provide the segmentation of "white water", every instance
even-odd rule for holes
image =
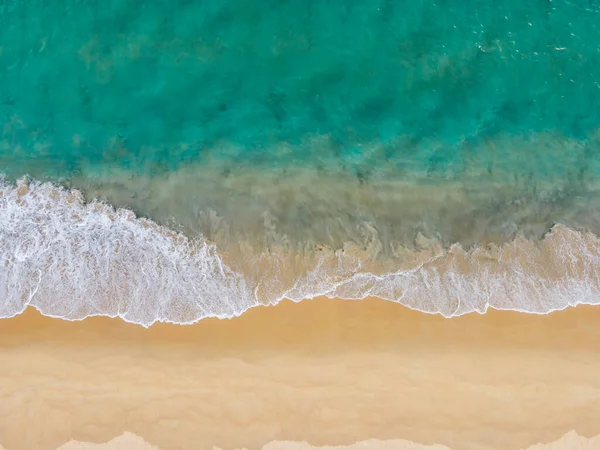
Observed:
[[[129,210],[113,210],[109,205],[95,202],[85,205],[77,192],[70,192],[48,184],[33,184],[28,187],[22,183],[19,187],[2,186],[0,204],[0,315],[6,318],[20,313],[29,305],[34,306],[44,314],[70,319],[80,319],[93,315],[119,316],[128,321],[148,325],[156,321],[191,322],[206,316],[228,317],[239,314],[255,304],[243,279],[224,265],[213,245],[192,241],[144,219],[137,219]]]
[[[539,244],[520,239],[503,246],[466,252],[455,246],[409,269],[381,275],[361,271],[361,262],[337,255],[333,266],[324,259],[298,274],[290,285],[265,279],[254,280],[227,266],[215,246],[200,239],[193,240],[123,209],[118,210],[99,202],[85,203],[78,191],[69,191],[50,184],[19,182],[17,186],[1,181],[0,189],[0,317],[13,317],[32,305],[47,316],[76,320],[95,315],[115,316],[146,326],[158,321],[186,324],[208,317],[233,317],[254,306],[287,298],[297,301],[321,295],[346,299],[360,299],[373,295],[428,313],[439,313],[449,317],[476,311],[482,313],[490,307],[542,314],[576,304],[600,304],[600,241],[596,236],[557,226]],[[261,297],[261,285],[279,286],[268,290],[268,297]],[[272,274],[287,270],[274,260]]]

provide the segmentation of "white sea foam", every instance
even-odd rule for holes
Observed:
[[[94,315],[118,316],[126,320],[147,326],[157,321],[191,323],[206,317],[233,317],[254,306],[287,298],[297,301],[318,296],[359,299],[374,295],[428,313],[439,313],[449,317],[476,311],[482,313],[490,307],[542,314],[576,304],[600,304],[600,241],[595,235],[557,226],[539,243],[522,239],[500,246],[481,248],[467,252],[456,246],[427,257],[412,257],[418,262],[407,268],[382,274],[369,272],[359,259],[343,253],[315,258],[314,263],[294,275],[289,283],[277,278],[286,271],[285,260],[263,261],[263,265],[273,264],[261,277],[253,277],[226,264],[214,245],[201,239],[191,239],[124,209],[116,210],[109,205],[98,202],[85,203],[78,192],[66,190],[48,183],[29,183],[23,180],[16,185],[0,182],[0,317],[12,317],[31,305],[46,315],[75,320]]]
[[[23,181],[17,186],[1,185],[0,214],[0,316],[9,317],[20,313],[30,304],[45,314],[70,319],[79,319],[94,315],[118,316],[128,321],[148,325],[156,321],[191,322],[204,317],[229,317],[240,314],[256,303],[243,278],[225,265],[214,246],[201,241],[194,241],[144,219],[135,218],[132,212],[96,202],[85,204],[78,192],[64,190],[50,184],[28,184]]]
[[[557,224],[541,243],[519,239],[499,247],[480,248],[468,253],[457,246],[412,269],[381,275],[358,273],[323,290],[317,294],[333,298],[358,299],[372,296],[400,303],[412,309],[451,317],[473,312],[485,313],[488,308],[543,314],[581,304],[595,305],[600,303],[600,241],[594,234],[578,232]],[[287,292],[285,296],[297,301],[315,294],[306,289]]]

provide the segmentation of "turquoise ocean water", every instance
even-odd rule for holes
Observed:
[[[32,304],[46,314],[75,319],[97,314],[116,315],[145,325],[160,320],[188,323],[208,316],[230,317],[258,304],[323,295],[357,299],[373,294],[424,311],[450,316],[495,307],[541,313],[579,303],[600,303],[600,129],[600,2],[594,0],[454,1],[411,0],[267,1],[16,0],[0,2],[0,169],[3,174],[0,216],[0,315],[12,316]]]

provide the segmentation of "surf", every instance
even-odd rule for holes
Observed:
[[[419,311],[451,317],[475,312],[483,313],[489,308],[544,314],[580,304],[600,304],[600,239],[594,234],[556,225],[538,242],[520,237],[501,245],[491,244],[465,249],[459,244],[447,246],[423,243],[420,249],[404,249],[403,267],[394,271],[373,263],[363,249],[347,246],[338,250],[320,246],[301,256],[290,254],[289,249],[238,256],[221,252],[217,245],[199,235],[193,238],[122,208],[118,209],[99,201],[86,201],[80,192],[55,185],[22,179],[16,185],[4,180],[0,187],[0,317],[11,317],[21,313],[28,307],[34,307],[45,315],[70,320],[78,320],[97,315],[116,317],[145,326],[158,322],[190,324],[209,317],[232,318],[255,306],[275,304],[285,298],[295,301],[321,296],[351,300],[378,297]]]

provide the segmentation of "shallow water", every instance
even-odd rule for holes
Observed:
[[[0,4],[0,116],[3,122],[0,168],[5,174],[0,202],[1,248],[0,291],[6,300],[1,314],[14,315],[31,302],[47,314],[79,319],[91,314],[121,315],[145,325],[159,319],[187,323],[204,317],[237,315],[253,305],[322,294],[347,298],[377,295],[419,309],[448,316],[493,307],[538,312],[599,301],[597,235],[600,231],[598,196],[600,173],[600,70],[599,3],[559,1],[337,1],[206,2],[121,0],[103,2],[65,0],[53,2],[13,2]],[[97,203],[84,206],[96,198],[150,220]],[[24,175],[55,186],[20,181]]]

